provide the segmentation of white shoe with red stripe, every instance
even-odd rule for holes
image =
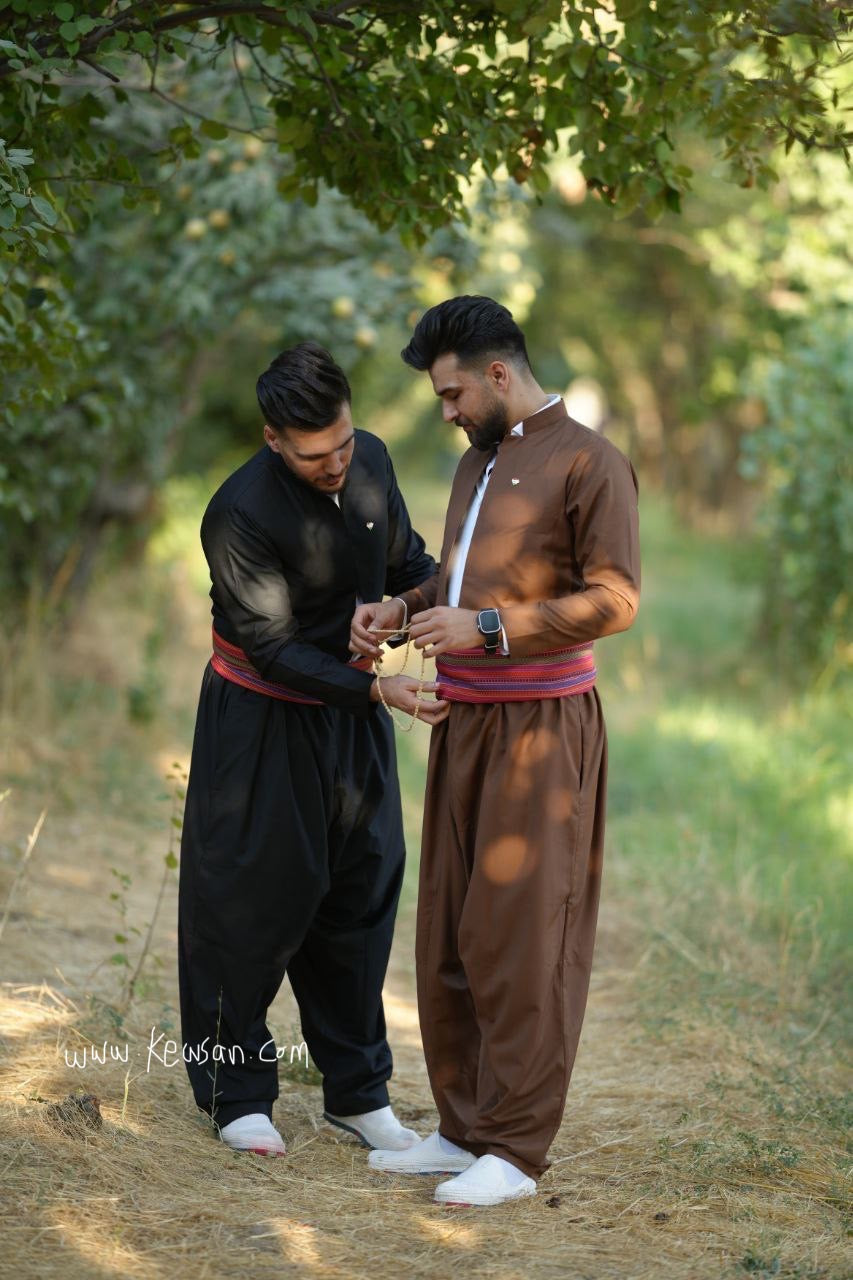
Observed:
[[[251,1152],[257,1154],[275,1156],[286,1156],[286,1147],[284,1141],[267,1116],[262,1113],[253,1113],[239,1118],[219,1128],[220,1139],[234,1150]]]

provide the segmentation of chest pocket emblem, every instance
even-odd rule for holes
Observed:
[[[374,521],[370,521],[366,523],[366,526],[368,530],[372,530],[374,526]]]
[[[512,478],[511,482],[514,486],[519,484],[520,482],[521,481],[517,478]]]

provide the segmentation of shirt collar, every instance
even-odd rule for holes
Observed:
[[[552,394],[546,403],[530,417],[532,417],[557,403],[562,397],[558,394]],[[524,436],[523,419],[513,427],[510,434],[516,436]]]

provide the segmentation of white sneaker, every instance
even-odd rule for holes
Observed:
[[[388,1150],[373,1150],[368,1157],[368,1166],[375,1170],[391,1173],[414,1174],[423,1174],[453,1172],[464,1170],[475,1163],[475,1157],[436,1132],[404,1151]]]
[[[452,1179],[439,1184],[434,1193],[435,1201],[449,1205],[491,1206],[517,1199],[535,1196],[537,1188],[535,1181],[509,1162],[493,1155],[488,1154],[479,1158],[464,1172]]]
[[[252,1152],[256,1154],[275,1156],[286,1156],[286,1147],[284,1141],[267,1116],[262,1113],[251,1113],[219,1128],[219,1135],[222,1141],[235,1150]]]
[[[327,1112],[323,1113],[326,1120],[333,1125],[354,1135],[367,1147],[393,1151],[405,1150],[420,1142],[420,1137],[416,1132],[401,1125],[390,1105],[372,1112],[353,1116],[334,1116]]]

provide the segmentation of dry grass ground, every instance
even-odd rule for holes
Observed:
[[[114,583],[87,628],[74,634],[60,665],[69,693],[65,718],[44,719],[38,709],[38,678],[7,706],[5,775],[12,790],[0,807],[0,913],[18,872],[26,838],[43,806],[48,817],[15,892],[1,942],[0,1274],[19,1277],[370,1277],[489,1277],[494,1280],[560,1276],[599,1280],[699,1280],[751,1276],[803,1280],[842,1280],[853,1272],[844,1237],[843,1077],[832,1000],[818,1008],[808,983],[795,977],[787,950],[744,934],[737,911],[720,912],[713,941],[676,926],[656,894],[639,892],[615,823],[589,1009],[566,1112],[538,1198],[501,1210],[441,1209],[430,1201],[435,1179],[387,1178],[368,1171],[363,1150],[322,1123],[319,1089],[285,1069],[275,1115],[291,1153],[279,1161],[232,1153],[215,1140],[195,1112],[183,1068],[146,1059],[152,1026],[178,1039],[175,963],[176,879],[171,871],[133,1003],[120,1019],[127,966],[109,957],[138,958],[162,883],[170,829],[165,774],[188,758],[190,719],[206,650],[206,626],[196,597],[184,616],[179,581],[167,619],[161,714],[149,727],[128,723],[122,692],[144,663],[135,604]],[[412,966],[414,898],[411,882],[404,897],[387,988],[388,1030],[397,1061],[392,1096],[402,1118],[426,1134],[435,1121],[420,1049]],[[45,1105],[74,1091],[97,1094],[104,1124],[62,1130]],[[406,746],[407,815],[415,824],[425,731]],[[128,1062],[68,1066],[65,1054],[105,1044],[128,1049]],[[280,1042],[289,1044],[298,1021],[289,992],[282,991],[270,1015]]]

